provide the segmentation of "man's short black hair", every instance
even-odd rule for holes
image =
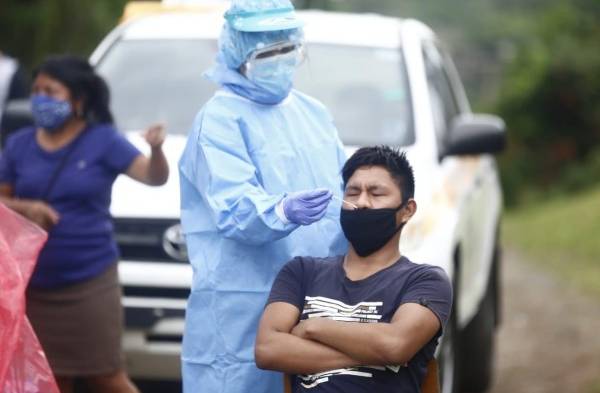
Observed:
[[[363,147],[356,151],[346,162],[342,170],[342,176],[345,187],[350,178],[356,170],[362,167],[380,166],[388,170],[391,176],[396,181],[401,191],[403,204],[410,198],[414,198],[414,191],[415,187],[414,176],[412,167],[406,158],[406,154],[398,149],[392,148],[388,146],[380,145],[382,146]]]

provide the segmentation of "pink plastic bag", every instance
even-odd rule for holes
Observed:
[[[36,263],[39,252],[47,238],[47,234],[41,229],[0,203],[0,362],[0,392],[7,393],[59,393],[54,378],[39,342],[25,314],[25,292],[28,282]]]

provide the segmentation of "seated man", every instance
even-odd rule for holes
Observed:
[[[388,147],[369,147],[358,150],[346,163],[342,172],[345,189],[345,201],[340,218],[343,231],[351,246],[346,255],[327,258],[296,257],[285,265],[276,278],[259,326],[254,356],[258,367],[292,374],[292,391],[297,392],[418,392],[450,312],[452,301],[452,289],[448,277],[441,268],[412,262],[398,251],[401,229],[416,211],[413,171],[405,156]]]

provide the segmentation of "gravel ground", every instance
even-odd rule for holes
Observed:
[[[503,259],[503,322],[497,338],[496,367],[495,381],[489,393],[600,393],[600,301],[587,296],[561,282],[558,278],[525,261],[525,257],[513,250],[506,250]]]

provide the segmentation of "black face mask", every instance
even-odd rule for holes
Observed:
[[[357,254],[362,257],[365,257],[372,254],[384,246],[405,224],[396,225],[396,212],[405,206],[404,202],[397,208],[369,209],[341,210],[340,219],[341,226],[345,236],[352,245]]]

